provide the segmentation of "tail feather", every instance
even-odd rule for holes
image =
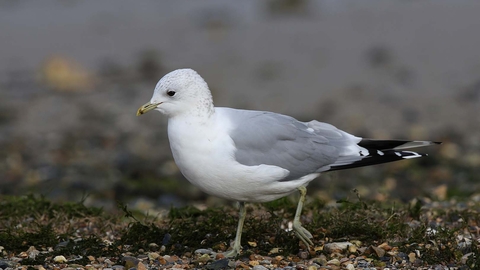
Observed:
[[[368,155],[365,155],[363,151],[360,152],[358,157],[345,157],[339,160],[338,164],[332,164],[328,171],[332,171],[367,166],[378,164],[391,162],[406,159],[416,158],[426,156],[426,154],[419,153],[411,151],[397,151],[400,150],[426,146],[435,144],[439,144],[442,142],[420,141],[412,141],[390,140],[380,140],[362,139],[357,145],[368,150]],[[353,162],[348,162],[349,159]]]

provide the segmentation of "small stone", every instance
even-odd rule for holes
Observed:
[[[250,262],[249,260],[249,265],[254,266],[256,266],[260,264],[257,260],[251,260]]]
[[[260,261],[260,264],[265,265],[270,265],[272,261],[269,259],[264,259]]]
[[[60,255],[55,257],[54,258],[54,262],[59,263],[63,263],[67,262],[67,260],[64,256]]]
[[[21,262],[23,259],[18,257],[11,257],[9,260],[15,263]]]
[[[209,254],[204,254],[198,258],[198,262],[199,261],[204,263],[212,259],[210,258]],[[168,261],[167,258],[166,260]],[[165,255],[164,257],[166,257]]]
[[[123,260],[125,264],[125,268],[128,269],[135,267],[139,261],[137,258],[130,256],[125,256],[122,258],[122,262]]]
[[[346,265],[346,269],[349,270],[354,270],[355,268],[353,264],[350,263]]]
[[[309,254],[307,251],[300,251],[297,256],[302,259],[307,259]]]
[[[155,260],[159,257],[161,256],[157,253],[155,252],[149,252],[148,255],[149,260]]]
[[[378,257],[383,257],[385,254],[385,250],[381,248],[373,246],[370,246],[370,250],[371,249],[375,252]]]
[[[236,261],[235,263],[235,267],[236,269],[240,268],[245,269],[250,269],[249,265],[248,265],[245,263],[241,261]]]
[[[329,261],[328,260],[327,265],[333,265],[338,266],[340,265],[340,261],[337,259],[333,259]]]
[[[92,261],[91,262],[95,261],[95,257],[90,255],[86,257],[90,260],[88,261]]]
[[[195,250],[195,253],[202,254],[213,254],[214,252],[212,250],[208,249],[199,249]]]
[[[35,259],[37,255],[41,254],[39,253],[41,252],[37,250],[34,246],[30,246],[28,250],[26,251],[28,255],[28,258],[33,259]]]
[[[5,269],[10,267],[9,263],[8,262],[4,260],[0,260],[0,268]]]
[[[385,242],[383,243],[377,247],[380,248],[386,251],[388,251],[392,250],[392,247],[388,245],[389,244]]]
[[[255,260],[259,261],[263,259],[264,258],[260,255],[256,254],[252,254],[249,256],[249,260]]]
[[[349,263],[350,261],[350,259],[345,257],[346,258],[341,258],[340,260],[340,264],[344,265],[345,264]]]
[[[272,248],[269,252],[269,254],[278,254],[279,252],[279,248]]]
[[[164,258],[160,256],[159,258],[158,256],[158,262],[162,265],[168,264],[167,263],[167,262]]]
[[[357,247],[358,247],[362,246],[362,242],[358,240],[351,240],[350,242],[356,246]]]
[[[348,250],[350,253],[354,253],[357,252],[357,248],[356,245],[350,245],[352,246],[348,246]]]
[[[316,270],[319,268],[316,266],[312,265],[308,267],[308,270]]]
[[[120,265],[113,265],[111,268],[114,270],[123,270],[126,268],[124,266]]]
[[[228,267],[229,261],[228,259],[224,258],[225,259],[218,260],[210,264],[205,267],[207,269],[217,270],[224,269],[227,267]]]
[[[215,260],[219,260],[225,258],[224,254],[222,253],[217,253],[215,257]]]
[[[155,243],[150,243],[149,246],[150,249],[153,250],[157,250],[159,247],[159,245]]]
[[[409,261],[413,263],[414,262],[416,258],[416,254],[412,252],[408,254]]]
[[[329,243],[325,244],[324,248],[325,250],[326,251],[330,253],[339,253],[348,248],[348,246],[352,246],[353,244],[350,242],[335,242],[333,243]]]
[[[141,262],[139,262],[137,266],[137,269],[140,270],[147,270],[146,266]]]
[[[257,247],[257,243],[252,241],[251,243],[249,240],[248,244],[252,247]]]
[[[423,261],[419,259],[415,259],[413,263],[414,266],[417,267],[421,267],[419,266],[423,265]]]
[[[269,269],[261,265],[256,265],[255,267],[254,265],[252,269],[255,270],[267,270]]]
[[[322,266],[326,265],[327,263],[327,259],[325,255],[324,254],[320,254],[322,255],[319,255],[319,257],[315,258],[312,260],[313,262]]]

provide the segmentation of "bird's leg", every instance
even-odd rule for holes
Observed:
[[[233,249],[222,254],[226,257],[234,257],[240,253],[241,247],[241,239],[244,221],[246,216],[246,212],[245,203],[243,202],[239,202],[239,220],[235,239],[233,247]]]
[[[313,242],[309,239],[314,237],[312,235],[307,229],[305,229],[300,222],[300,218],[304,202],[305,202],[306,194],[307,192],[306,187],[302,186],[298,188],[298,189],[300,193],[300,198],[297,207],[296,213],[293,222],[293,229],[297,237],[306,245],[306,246],[308,250],[311,244],[313,247]]]

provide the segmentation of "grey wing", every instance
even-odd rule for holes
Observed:
[[[290,171],[290,173],[283,181],[294,180],[306,175],[317,172],[329,170],[331,164],[335,163],[338,158],[341,151],[334,145],[336,140],[342,140],[343,135],[341,131],[330,125],[314,121],[307,123],[300,122],[293,118],[288,116],[267,112],[253,111],[233,110],[229,112],[234,126],[230,133],[237,149],[235,153],[235,157],[238,162],[245,165],[251,166],[263,164],[279,166]]]

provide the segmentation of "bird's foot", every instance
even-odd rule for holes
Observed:
[[[225,257],[228,258],[233,258],[237,256],[240,252],[240,249],[236,249],[234,248],[231,250],[227,251],[221,254]]]
[[[312,246],[314,245],[312,241],[309,239],[313,238],[312,234],[306,229],[304,228],[300,222],[301,221],[294,221],[293,224],[293,229],[297,237],[306,245],[307,249],[308,250],[310,246]]]
[[[221,254],[226,258],[233,258],[237,256],[240,252],[240,249],[237,249],[233,248],[232,250],[226,251],[222,253],[218,252],[218,253],[210,249],[199,249],[195,250],[195,253],[203,255],[207,254],[208,255],[213,258],[214,258],[218,255],[216,254]]]

